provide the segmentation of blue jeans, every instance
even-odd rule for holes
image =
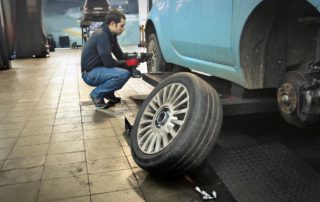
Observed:
[[[111,68],[101,67],[97,67],[95,68],[89,72],[85,73],[82,74],[82,77],[85,83],[91,86],[96,87],[97,88],[93,89],[91,93],[92,97],[99,99],[103,99],[106,95],[122,88],[126,82],[127,82],[131,75],[131,73],[127,70],[121,68],[115,67]]]

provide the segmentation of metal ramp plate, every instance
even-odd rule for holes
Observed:
[[[224,149],[220,148],[216,148],[213,155],[209,156],[211,165],[224,184],[235,199],[240,202],[309,202],[320,202],[320,177],[317,172],[297,158],[284,146],[278,143],[267,143],[262,145],[244,146]]]
[[[267,97],[245,98],[241,98],[233,96],[228,95],[225,95],[221,96],[221,101],[223,105],[223,114],[227,116],[230,115],[237,115],[254,113],[269,112],[273,112],[278,110],[276,101],[275,96],[271,97]],[[153,86],[155,86],[165,79],[174,74],[174,72],[160,72],[158,73],[153,73],[143,74],[143,75],[142,79],[148,83]],[[202,75],[197,75],[204,79],[207,79]],[[215,84],[213,86],[216,88]]]

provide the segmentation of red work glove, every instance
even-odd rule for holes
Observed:
[[[132,58],[127,60],[126,61],[126,66],[129,67],[135,67],[139,65],[140,63],[140,61],[136,58]]]

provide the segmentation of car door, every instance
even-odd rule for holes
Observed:
[[[178,56],[183,59],[196,59],[192,61],[217,63],[230,66],[234,66],[234,55],[231,44],[232,28],[232,24],[233,0],[178,0],[176,1],[170,1],[170,16],[172,16],[172,20],[170,24],[169,23],[170,29],[169,35],[170,43]]]

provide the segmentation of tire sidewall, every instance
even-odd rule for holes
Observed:
[[[158,164],[169,165],[180,159],[193,143],[193,137],[200,129],[204,125],[198,124],[193,124],[193,123],[201,121],[202,113],[206,113],[200,105],[206,103],[201,103],[201,99],[203,102],[203,89],[198,88],[199,86],[196,79],[194,79],[193,74],[187,73],[177,73],[164,81],[158,85],[143,104],[138,114],[133,128],[131,137],[132,151],[133,156],[136,161],[141,167],[146,168],[154,164]],[[144,112],[151,99],[165,87],[174,83],[179,83],[185,86],[189,94],[189,109],[186,116],[184,123],[180,129],[177,135],[173,141],[165,148],[159,152],[155,154],[146,154],[141,151],[138,145],[137,140],[137,134],[139,123]],[[189,76],[183,75],[185,74],[189,74]]]

